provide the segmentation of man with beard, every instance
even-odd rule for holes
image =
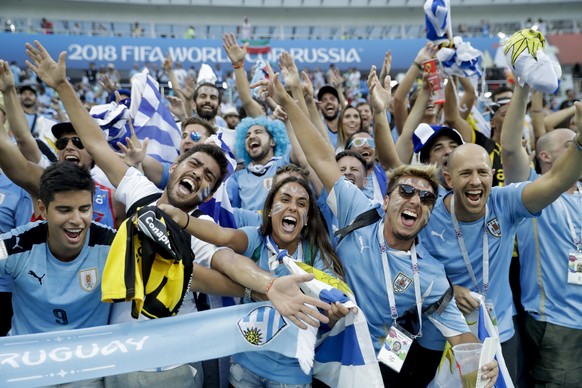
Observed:
[[[268,193],[272,185],[272,180],[278,168],[291,162],[291,151],[285,127],[280,120],[271,120],[263,116],[254,118],[248,117],[242,120],[236,131],[235,154],[244,161],[245,168],[234,173],[227,182],[227,191],[233,207],[242,208],[254,211],[261,210]]]
[[[40,43],[35,40],[35,46],[26,43],[28,57],[27,66],[33,71],[48,85],[57,91],[78,134],[88,151],[118,189],[116,197],[130,209],[135,203],[155,194],[161,194],[158,200],[152,200],[151,204],[155,206],[169,204],[189,213],[195,210],[201,202],[209,198],[220,184],[227,171],[227,160],[219,147],[207,144],[197,145],[181,156],[171,167],[169,182],[163,193],[138,170],[126,165],[109,146],[99,127],[84,108],[71,84],[66,80],[65,52],[60,53],[57,64]],[[254,262],[227,249],[218,250],[212,245],[192,237],[190,241],[195,260],[192,276],[193,281],[191,286],[193,290],[221,295],[244,296],[244,289],[240,284],[266,294],[280,313],[302,328],[306,328],[305,322],[317,326],[315,319],[328,322],[326,317],[304,303],[328,310],[330,306],[316,299],[304,296],[295,282],[310,280],[312,276],[289,276],[285,278],[276,278],[256,266]],[[150,384],[160,384],[162,380],[167,386],[192,386],[195,372],[188,364],[158,373],[149,373]],[[113,313],[112,323],[130,320],[131,303],[119,305],[119,314]],[[131,376],[114,378],[114,384],[126,387]],[[181,311],[190,312],[195,309],[190,299],[190,307],[186,301]],[[149,372],[135,372],[142,375]]]
[[[330,85],[324,85],[318,92],[317,97],[319,104],[319,108],[322,114],[326,127],[327,127],[329,139],[334,149],[337,148],[338,134],[337,132],[338,128],[338,121],[340,110],[339,95],[337,89]]]
[[[197,87],[194,93],[194,105],[196,116],[207,121],[216,128],[216,132],[223,132],[223,139],[230,149],[234,149],[234,139],[235,135],[234,131],[229,130],[225,127],[226,123],[222,117],[218,116],[219,108],[220,110],[221,95],[220,91],[216,85],[208,82],[204,82]]]

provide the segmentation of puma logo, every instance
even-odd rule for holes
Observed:
[[[17,235],[15,238],[15,246],[14,244],[13,249],[19,248],[23,249],[23,247],[19,245],[20,239],[19,235],[18,237]]]
[[[362,236],[360,236],[359,235],[358,240],[360,244],[360,253],[363,253],[364,249],[369,249],[369,246],[365,245],[364,246],[364,241]]]
[[[444,243],[445,241],[444,237],[443,237],[446,230],[447,229],[443,230],[440,234],[434,231],[431,231],[431,236],[438,236]]]
[[[39,281],[40,285],[42,285],[42,280],[46,274],[43,274],[40,278],[35,272],[31,270],[27,273],[30,275],[34,277]]]

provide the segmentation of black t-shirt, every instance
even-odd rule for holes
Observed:
[[[495,169],[492,186],[504,186],[504,174],[501,156],[501,149],[500,145],[493,140],[487,137],[479,131],[473,130],[473,142],[485,148],[489,155],[492,162],[492,168]]]

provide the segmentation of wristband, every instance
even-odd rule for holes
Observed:
[[[242,61],[236,64],[233,63],[233,68],[235,69],[239,69],[244,67],[244,61]]]
[[[184,226],[180,229],[184,230],[188,227],[190,218],[191,217],[187,214],[189,213],[186,213],[187,217],[187,221],[185,225],[186,226]]]
[[[252,289],[245,287],[244,298],[245,303],[251,303],[252,301]]]
[[[415,61],[412,63],[417,66],[415,67],[418,67],[419,70],[423,70],[423,69],[422,65],[418,63]]]
[[[269,282],[265,288],[264,294],[267,295],[268,292],[277,278],[275,277],[273,278],[272,278],[270,282]]]

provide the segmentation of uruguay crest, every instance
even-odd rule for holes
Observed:
[[[97,268],[92,268],[79,271],[79,275],[80,285],[83,290],[90,292],[97,286],[98,278]]]
[[[399,293],[403,292],[409,287],[412,282],[412,279],[403,273],[399,272],[394,280],[393,285],[394,292],[398,292]]]
[[[487,222],[487,228],[490,234],[495,237],[500,238],[501,236],[501,231],[498,219],[497,217]]]
[[[253,310],[237,322],[237,325],[242,335],[249,344],[257,346],[261,346],[267,343],[273,339],[289,325],[282,316],[277,311],[273,306],[262,306]]]

